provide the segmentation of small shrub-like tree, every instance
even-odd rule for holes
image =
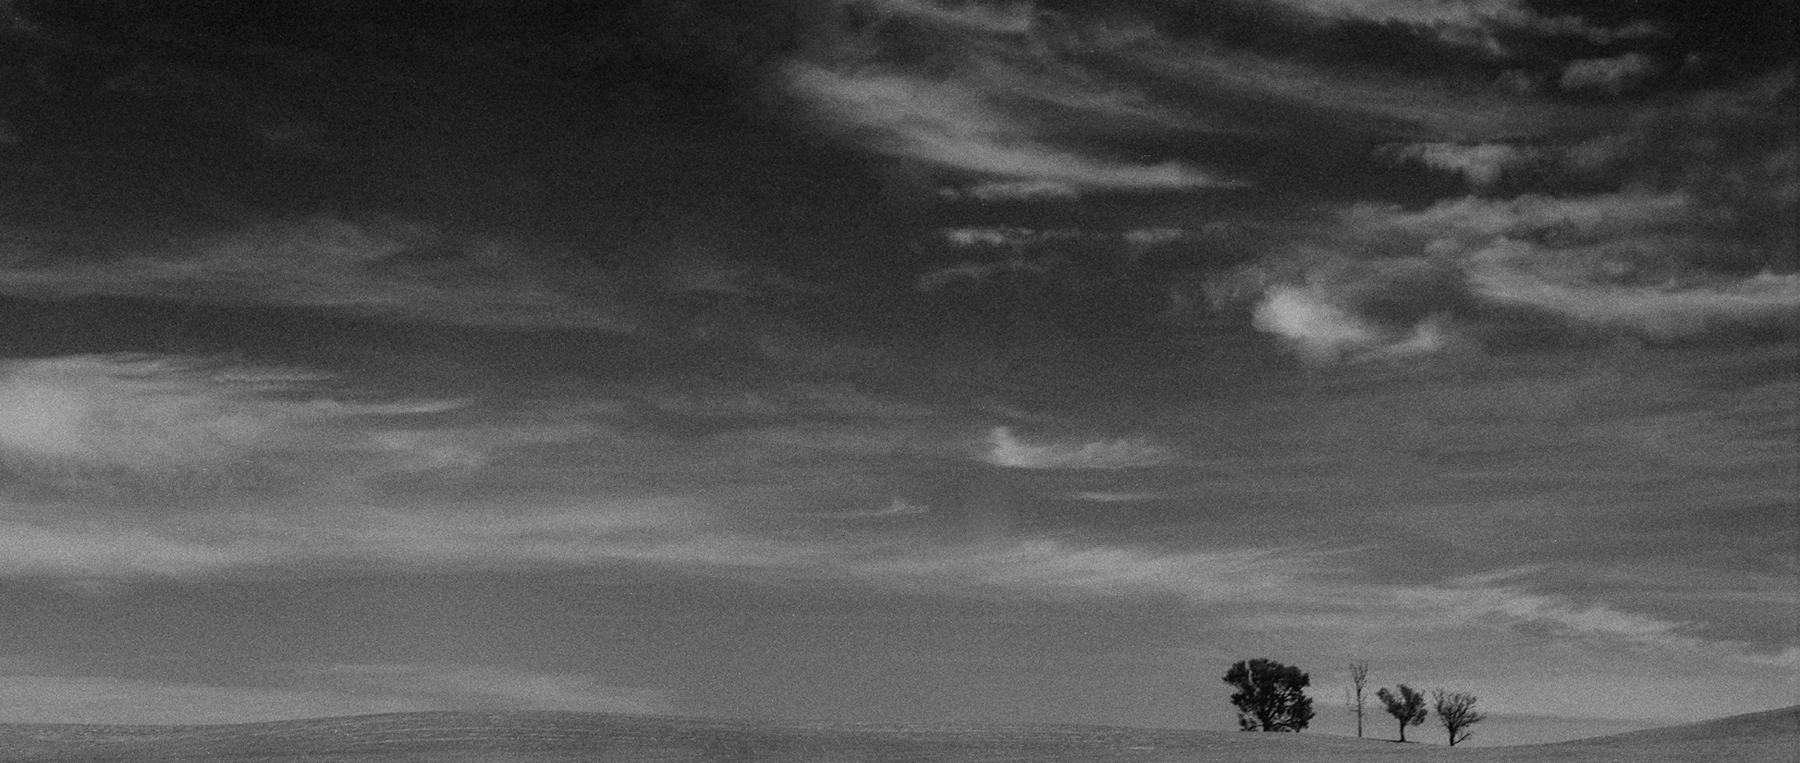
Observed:
[[[1357,737],[1361,739],[1364,735],[1365,694],[1368,672],[1368,662],[1353,662],[1348,666],[1352,684],[1346,688],[1346,703],[1351,712],[1355,716],[1357,724]]]
[[[1433,709],[1437,716],[1439,722],[1448,733],[1449,746],[1453,747],[1458,743],[1472,737],[1469,727],[1484,720],[1486,716],[1473,709],[1478,697],[1465,693],[1452,693],[1440,688],[1433,692]]]
[[[1247,731],[1302,731],[1314,716],[1310,698],[1306,697],[1303,690],[1310,682],[1309,676],[1295,667],[1264,658],[1258,658],[1233,664],[1222,679],[1237,689],[1230,699],[1238,709],[1240,729]]]
[[[1399,721],[1399,741],[1405,742],[1405,731],[1408,726],[1414,726],[1422,724],[1428,713],[1425,707],[1425,698],[1423,694],[1404,684],[1397,684],[1397,694],[1386,688],[1378,689],[1377,698],[1382,701],[1387,711]]]

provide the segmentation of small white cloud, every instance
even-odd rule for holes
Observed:
[[[1396,160],[1415,161],[1433,169],[1461,174],[1473,187],[1486,188],[1496,185],[1507,171],[1538,160],[1538,152],[1518,146],[1505,144],[1414,143],[1386,147],[1378,153]]]
[[[1654,59],[1643,53],[1631,52],[1616,57],[1576,60],[1566,65],[1558,82],[1564,90],[1597,90],[1617,95],[1629,90],[1658,73],[1661,68]]]
[[[1254,310],[1253,324],[1257,329],[1280,336],[1305,358],[1314,362],[1357,361],[1393,359],[1441,351],[1452,344],[1452,337],[1442,316],[1430,316],[1410,327],[1401,329],[1380,325],[1338,304],[1319,288],[1278,285],[1271,288]]]
[[[1129,230],[1123,236],[1123,240],[1131,246],[1145,248],[1168,244],[1194,237],[1194,233],[1181,228],[1167,227],[1152,227]]]
[[[1058,239],[1078,238],[1081,234],[1075,231],[1034,229],[1012,226],[993,226],[989,227],[966,227],[945,229],[939,233],[947,242],[959,247],[988,247],[1011,248]]]
[[[990,431],[983,460],[998,466],[1023,469],[1120,469],[1152,467],[1169,462],[1175,457],[1168,449],[1140,439],[1128,439],[1075,443],[1033,443],[1022,440],[1008,427],[997,427]]]

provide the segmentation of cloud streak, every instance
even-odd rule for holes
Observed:
[[[1235,185],[1175,160],[1151,164],[1133,163],[1056,146],[1041,137],[1022,120],[1007,113],[985,93],[957,82],[931,82],[903,75],[840,72],[802,63],[789,70],[788,85],[792,91],[815,105],[828,118],[847,128],[866,132],[874,150],[946,168],[1006,179],[1017,189],[1059,187],[1092,190],[1177,190]]]
[[[1173,460],[1175,455],[1167,449],[1145,440],[1129,439],[1071,443],[1059,442],[1033,442],[1020,438],[1009,427],[997,427],[989,432],[983,460],[993,465],[1018,469],[1132,469],[1153,467]]]
[[[431,474],[441,477],[480,470],[498,453],[532,443],[570,439],[577,434],[574,426],[516,426],[471,423],[467,400],[429,398],[370,400],[343,399],[330,393],[332,377],[303,369],[243,366],[201,358],[141,355],[85,355],[0,362],[0,469],[30,485],[116,500],[221,500],[232,496],[288,492],[296,484],[321,480],[336,486],[329,493],[343,496],[384,477]]]
[[[535,256],[504,242],[458,237],[428,226],[393,220],[364,223],[329,217],[261,220],[235,231],[148,253],[124,253],[70,262],[25,255],[0,262],[0,295],[66,299],[97,295],[145,297],[219,303],[294,306],[390,318],[462,325],[587,328],[626,334],[637,324],[608,279],[594,272],[553,274],[527,265]]]

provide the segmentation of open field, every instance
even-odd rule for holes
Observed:
[[[563,761],[635,761],[679,763],[845,763],[867,761],[890,763],[1136,763],[1225,760],[1235,763],[1355,763],[1359,761],[1462,760],[1478,763],[1673,763],[1677,761],[1786,762],[1800,754],[1800,706],[1682,726],[1546,745],[1461,749],[1312,735],[1277,735],[1078,726],[923,727],[855,725],[800,725],[645,716],[556,713],[410,713],[213,726],[117,726],[22,724],[0,726],[0,761],[7,763],[174,761],[245,763],[252,761],[303,761],[355,763],[458,761],[493,763],[555,763]]]

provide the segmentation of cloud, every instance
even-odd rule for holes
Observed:
[[[1105,503],[1128,503],[1158,500],[1167,497],[1165,494],[1152,492],[1083,491],[1081,491],[1070,495],[1070,497],[1076,500]]]
[[[311,678],[331,687],[396,698],[392,701],[422,704],[445,709],[470,711],[523,710],[613,713],[667,713],[670,703],[662,691],[608,686],[586,675],[545,672],[495,666],[423,664],[339,664],[303,671]]]
[[[1151,74],[1194,101],[1208,103],[1211,121],[1253,134],[1301,137],[1326,128],[1339,135],[1363,135],[1406,141],[1473,141],[1506,139],[1617,118],[1615,111],[1595,105],[1556,103],[1512,93],[1488,83],[1471,82],[1457,86],[1364,67],[1328,68],[1200,40],[1176,39],[1148,25],[1120,25],[1084,38],[1123,64]]]
[[[990,431],[982,461],[999,466],[1022,469],[1130,469],[1157,466],[1173,460],[1174,454],[1161,446],[1139,439],[1127,439],[1078,443],[1031,443],[1018,438],[1009,427],[996,427]]]
[[[1003,274],[1023,274],[1042,275],[1050,271],[1050,264],[1018,257],[995,262],[967,262],[931,271],[919,276],[916,282],[918,290],[926,292],[938,291],[962,282],[979,283]]]
[[[1014,248],[1051,241],[1083,237],[1083,233],[1072,230],[1042,230],[1011,226],[953,228],[942,230],[941,235],[946,241],[957,247],[979,247]]]
[[[1256,549],[1214,552],[1161,552],[1137,548],[1079,544],[1050,539],[1026,539],[955,546],[898,556],[877,554],[847,565],[849,573],[889,585],[949,585],[970,592],[969,586],[1019,593],[1032,593],[1060,598],[1131,596],[1170,596],[1200,603],[1256,601],[1277,592],[1299,587],[1298,578],[1319,571],[1319,556],[1300,552]]]
[[[319,215],[311,218],[261,220],[235,231],[173,246],[151,254],[112,255],[75,261],[22,258],[0,263],[0,293],[32,297],[135,296],[222,303],[286,305],[449,324],[587,328],[630,333],[636,325],[607,278],[588,272],[554,272],[550,264],[531,265],[533,254],[501,241],[459,237],[427,226],[392,219],[364,223]]]
[[[248,450],[269,438],[287,414],[274,405],[258,413],[244,408],[253,403],[255,385],[214,384],[206,378],[206,370],[166,359],[135,357],[78,356],[37,360],[0,362],[0,459],[15,470],[76,476],[91,473],[161,478],[215,473],[241,462]]]
[[[239,686],[88,675],[25,674],[0,676],[0,723],[152,724],[157,725],[220,724],[424,711],[504,711],[525,710],[630,713],[668,712],[667,695],[653,690],[607,686],[587,676],[493,666],[424,664],[343,664],[290,666],[271,671],[287,686]]]
[[[1031,1],[1005,3],[973,2],[943,3],[933,0],[838,0],[842,5],[855,8],[867,7],[877,9],[881,13],[897,15],[958,30],[1001,35],[1024,34],[1032,29],[1037,14]]]
[[[1420,238],[1431,253],[1448,254],[1472,251],[1502,236],[1519,240],[1554,237],[1574,244],[1668,229],[1692,219],[1698,210],[1694,198],[1682,192],[1656,193],[1630,192],[1561,197],[1542,194],[1525,194],[1509,199],[1460,198],[1441,201],[1415,213],[1388,205],[1357,204],[1345,211],[1341,218],[1352,234],[1375,238],[1399,233]]]
[[[30,484],[90,495],[140,499],[152,497],[221,498],[229,492],[275,490],[293,480],[332,484],[350,491],[367,481],[395,475],[433,473],[441,476],[482,467],[493,454],[519,445],[571,437],[571,426],[479,425],[448,420],[461,415],[467,401],[440,399],[342,400],[327,393],[329,376],[302,369],[234,365],[206,359],[168,356],[83,355],[0,362],[0,469]]]
[[[1660,35],[1656,27],[1646,22],[1636,22],[1617,27],[1598,25],[1577,16],[1545,16],[1521,0],[1321,0],[1277,0],[1282,4],[1300,12],[1338,21],[1356,21],[1382,24],[1397,23],[1431,31],[1441,42],[1481,47],[1497,53],[1505,51],[1495,32],[1511,29],[1524,30],[1544,35],[1581,37],[1602,45],[1620,39]]]
[[[1632,52],[1609,58],[1584,59],[1573,61],[1565,65],[1558,83],[1564,90],[1597,90],[1617,95],[1633,88],[1660,72],[1660,67],[1654,59],[1643,53]]]
[[[1559,283],[1516,272],[1497,269],[1475,271],[1470,282],[1476,293],[1496,302],[1547,311],[1585,324],[1631,329],[1661,340],[1698,335],[1719,327],[1767,325],[1800,326],[1800,274],[1776,275],[1767,273],[1741,280],[1723,280],[1717,283],[1655,288]]]
[[[263,549],[250,544],[209,542],[143,527],[125,526],[113,528],[80,527],[71,523],[36,523],[17,521],[0,521],[0,577],[30,577],[47,576],[80,580],[133,579],[147,577],[190,578],[221,573],[255,563]]]
[[[1488,188],[1497,184],[1507,171],[1539,161],[1541,151],[1514,145],[1502,144],[1415,143],[1390,145],[1380,150],[1376,154],[1399,161],[1414,161],[1433,169],[1459,173],[1475,188]]]
[[[59,723],[141,725],[219,724],[442,709],[400,697],[371,697],[342,692],[256,687],[243,687],[96,676],[36,675],[11,675],[0,677],[0,723]]]
[[[1454,341],[1441,316],[1431,316],[1409,327],[1383,326],[1335,303],[1333,298],[1316,288],[1278,286],[1271,289],[1254,311],[1253,324],[1257,329],[1277,335],[1288,341],[1302,356],[1313,362],[1360,361],[1402,358],[1440,351]]]
[[[971,199],[979,201],[1073,199],[1079,195],[1077,188],[1065,183],[1039,180],[1029,181],[993,181],[976,183],[960,187],[945,187],[938,190],[938,196],[948,199]]]
[[[947,168],[1004,178],[1011,182],[1046,183],[1087,190],[1174,190],[1233,185],[1175,160],[1143,165],[1055,146],[1042,140],[1027,123],[1007,113],[977,89],[953,82],[932,82],[896,74],[837,72],[813,65],[797,64],[790,68],[788,84],[792,91],[814,104],[824,115],[849,128],[867,132],[873,149]]]

